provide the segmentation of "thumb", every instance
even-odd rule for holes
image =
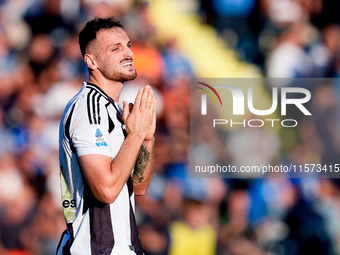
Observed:
[[[125,101],[123,101],[123,111],[122,118],[125,123],[126,121],[130,111],[129,110],[129,106],[127,102]]]

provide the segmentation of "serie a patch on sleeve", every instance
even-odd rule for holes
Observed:
[[[95,131],[95,143],[97,147],[106,146],[108,146],[104,136],[100,129],[101,128],[96,128]]]

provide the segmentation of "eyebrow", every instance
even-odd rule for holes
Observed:
[[[116,46],[122,46],[122,45],[119,41],[119,43],[112,44],[107,47],[107,49],[109,49]],[[128,41],[127,45],[131,44],[131,41]]]

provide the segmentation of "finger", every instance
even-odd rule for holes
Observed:
[[[123,101],[123,111],[122,118],[125,123],[126,121],[128,116],[130,111],[129,112],[129,107],[126,101]]]
[[[129,103],[129,107],[130,113],[132,110],[134,105],[132,104],[134,103]]]
[[[144,89],[140,104],[140,108],[145,108],[146,106],[148,95],[151,88],[149,85],[146,85]]]
[[[155,116],[156,116],[157,102],[157,101],[156,97],[153,97],[152,100],[150,108],[151,109],[151,113]]]
[[[144,89],[145,88],[141,88],[138,92],[138,93],[135,100],[134,105],[137,109],[140,107],[141,100]]]
[[[152,103],[154,98],[154,92],[152,88],[150,88],[150,91],[149,91],[146,103],[146,106],[151,108],[152,107]]]

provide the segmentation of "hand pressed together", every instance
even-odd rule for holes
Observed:
[[[150,86],[146,85],[145,87],[140,89],[136,97],[134,105],[123,102],[123,114],[122,118],[126,126],[127,134],[137,134],[145,140],[152,140],[154,136],[156,124],[156,109],[157,101],[155,97],[154,92]]]

